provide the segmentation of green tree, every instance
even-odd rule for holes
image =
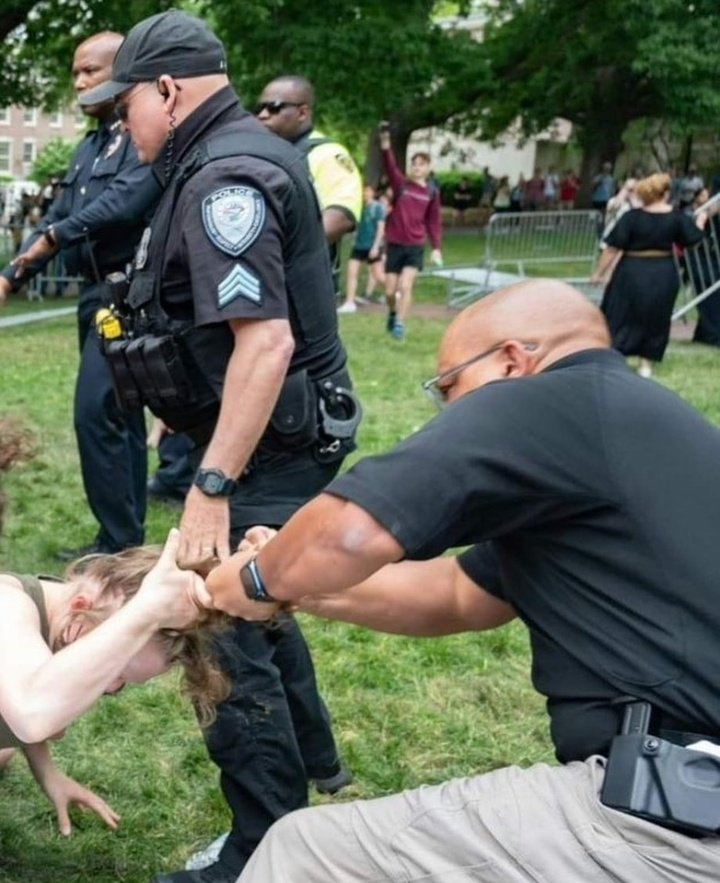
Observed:
[[[322,125],[330,125],[357,147],[366,139],[368,130],[384,117],[393,121],[393,140],[399,153],[403,155],[408,138],[413,129],[441,123],[480,93],[483,79],[482,48],[467,32],[450,29],[437,22],[435,0],[403,0],[402,4],[378,0],[268,0],[239,4],[232,0],[209,0],[200,7],[212,19],[229,49],[230,72],[245,102],[251,105],[267,81],[283,73],[300,73],[313,81],[318,97],[318,118]],[[470,3],[442,3],[442,11],[466,12]]]
[[[393,134],[401,154],[412,129],[440,123],[476,96],[482,76],[480,45],[467,34],[439,25],[436,13],[465,12],[470,1],[404,0],[396,5],[381,0],[272,0],[188,0],[182,5],[208,18],[228,48],[231,75],[246,103],[252,103],[266,81],[281,73],[298,72],[308,76],[318,88],[320,120],[358,146],[379,118],[390,117],[394,123]],[[53,0],[5,0],[12,3],[14,15],[0,18],[0,36],[4,36],[4,64],[0,73],[0,90],[5,102],[53,104],[69,96],[67,69],[74,48],[81,39],[105,27],[124,31],[136,21],[171,4],[173,0]],[[12,25],[17,29],[11,34],[6,30]]]
[[[0,38],[2,42],[3,62],[0,66],[0,93],[3,105],[14,104],[54,107],[71,97],[71,89],[68,73],[75,47],[84,39],[93,34],[106,29],[124,32],[140,19],[173,5],[172,0],[0,0]]]
[[[466,123],[481,123],[484,137],[495,137],[518,119],[526,136],[542,131],[558,116],[572,121],[582,153],[583,195],[587,198],[591,177],[605,160],[614,162],[623,147],[623,135],[631,122],[645,118],[663,118],[687,129],[706,125],[720,113],[719,62],[716,47],[718,9],[716,0],[574,0],[503,0],[486,6],[490,18],[484,40],[490,87],[466,116]]]
[[[30,175],[31,179],[42,185],[52,178],[63,178],[68,168],[72,154],[76,146],[76,142],[60,138],[54,138],[47,143],[37,156]]]

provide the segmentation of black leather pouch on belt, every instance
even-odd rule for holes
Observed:
[[[171,335],[144,335],[131,340],[104,341],[104,350],[112,376],[118,401],[123,408],[130,411],[146,405],[153,411],[193,404],[196,397],[181,358],[176,341]]]
[[[126,359],[125,353],[128,344],[128,340],[103,340],[101,345],[109,367],[114,390],[119,406],[126,411],[133,411],[142,408],[144,404],[143,396],[134,380]]]
[[[162,336],[147,336],[142,347],[142,357],[145,370],[152,382],[150,387],[154,401],[147,401],[151,408],[173,407],[193,404],[196,400],[196,396],[182,360],[176,340],[170,335]]]
[[[600,802],[609,807],[691,836],[710,836],[720,832],[720,758],[697,750],[689,749],[648,732],[649,703],[637,702],[627,705],[621,734],[612,740]]]
[[[318,440],[318,398],[316,386],[304,369],[286,377],[277,402],[270,419],[270,430],[266,435],[266,440],[274,447],[278,446],[282,449],[299,450],[310,446]]]

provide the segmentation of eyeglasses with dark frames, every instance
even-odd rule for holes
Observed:
[[[296,102],[277,100],[273,100],[271,101],[264,101],[260,102],[255,106],[254,113],[257,116],[266,111],[273,116],[279,113],[287,107],[300,107],[307,103],[305,102]]]
[[[448,394],[452,385],[446,382],[454,379],[468,367],[501,350],[504,346],[505,342],[495,345],[486,350],[422,383],[422,389],[434,404],[441,409],[447,404]],[[522,342],[523,349],[532,352],[538,349],[538,343]]]

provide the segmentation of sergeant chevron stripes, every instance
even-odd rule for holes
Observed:
[[[237,264],[218,285],[218,308],[223,309],[240,296],[258,305],[263,301],[260,291],[260,281],[254,274]]]

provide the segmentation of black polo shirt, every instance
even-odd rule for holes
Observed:
[[[619,715],[609,704],[616,695],[631,694],[650,700],[664,712],[664,726],[720,734],[720,668],[717,649],[720,632],[720,432],[680,398],[658,384],[636,376],[615,351],[597,349],[573,354],[533,377],[494,382],[463,397],[387,455],[363,461],[328,487],[329,492],[357,503],[394,535],[411,558],[429,558],[457,545],[480,544],[462,555],[459,563],[475,582],[510,602],[529,627],[532,639],[534,684],[548,699],[552,736],[559,759],[567,761],[606,751]]]

